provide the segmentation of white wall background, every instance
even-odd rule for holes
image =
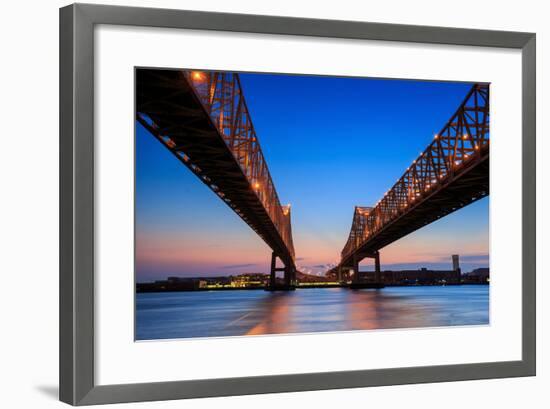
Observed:
[[[0,339],[0,406],[8,408],[52,408],[63,406],[57,401],[58,329],[57,311],[58,307],[58,215],[58,8],[67,3],[55,0],[2,2],[1,47],[2,55],[0,97],[1,132],[0,141]],[[389,0],[385,2],[355,2],[351,0],[332,2],[285,0],[262,2],[251,0],[207,0],[108,1],[102,3],[335,19],[512,30],[537,32],[538,72],[538,247],[538,377],[510,379],[300,393],[133,404],[137,407],[166,408],[215,408],[220,406],[246,408],[270,408],[310,406],[358,408],[367,405],[372,407],[445,408],[489,407],[510,408],[520,407],[545,408],[550,404],[547,388],[550,383],[550,356],[545,349],[550,329],[548,316],[550,304],[542,295],[550,280],[543,273],[550,265],[542,258],[545,251],[543,231],[550,229],[550,223],[543,213],[550,194],[543,181],[550,176],[550,163],[544,161],[544,152],[550,149],[542,137],[549,132],[543,116],[550,93],[549,85],[541,74],[550,57],[548,15],[543,2],[528,0],[508,4],[494,0],[488,1],[464,0],[460,2]]]

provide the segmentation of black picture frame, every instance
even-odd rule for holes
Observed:
[[[73,405],[81,405],[299,391],[462,380],[528,376],[535,375],[536,339],[535,312],[535,196],[535,97],[535,33],[529,33],[339,21],[130,7],[81,4],[73,4],[60,9],[60,400]],[[111,385],[96,385],[94,379],[94,110],[94,26],[98,24],[122,25],[325,37],[520,49],[522,54],[522,213],[522,359],[514,361],[303,374],[241,377],[237,378]]]

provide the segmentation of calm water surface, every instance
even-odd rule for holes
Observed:
[[[379,290],[352,290],[340,288],[324,289],[304,289],[288,292],[267,292],[262,290],[161,293],[138,293],[136,299],[136,339],[140,340],[289,333],[425,327],[463,325],[481,325],[489,323],[489,285],[463,285],[442,287],[396,287]]]

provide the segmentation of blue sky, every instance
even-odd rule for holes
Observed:
[[[281,201],[292,205],[292,226],[298,266],[304,271],[319,272],[337,261],[350,229],[354,206],[371,206],[390,188],[452,115],[472,84],[348,78],[253,74],[241,74],[241,81],[255,128]],[[161,279],[169,275],[191,276],[236,274],[242,272],[268,272],[271,251],[252,230],[151,135],[137,123],[136,144],[136,225],[137,241],[136,268],[138,281]],[[416,232],[381,250],[382,268],[450,268],[450,254],[461,254],[463,271],[488,265],[488,197]],[[362,266],[367,271],[371,266],[366,259]]]

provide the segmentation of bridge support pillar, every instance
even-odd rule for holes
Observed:
[[[354,256],[353,262],[353,266],[352,267],[354,271],[353,282],[355,283],[359,283],[361,280],[359,269],[359,260],[358,258]]]
[[[290,266],[285,265],[285,267],[277,267],[276,264],[278,255],[274,252],[272,252],[271,265],[270,272],[269,285],[265,288],[272,291],[279,290],[290,290],[294,289],[296,278],[296,272],[294,268]],[[284,272],[284,285],[277,285],[277,280],[276,273],[278,272]]]
[[[382,282],[380,263],[380,255],[378,251],[375,252],[364,255],[364,254],[359,256],[355,255],[353,258],[351,267],[354,271],[354,277],[350,286],[353,289],[372,288],[377,289],[385,287]],[[365,281],[362,276],[359,272],[359,261],[363,258],[370,258],[374,259],[374,275],[373,279]]]
[[[381,279],[380,260],[380,256],[378,251],[376,251],[375,255],[374,253],[375,269],[375,282],[379,284],[381,283]]]
[[[276,260],[277,256],[276,256],[275,252],[272,252],[271,264],[270,277],[270,284],[269,284],[271,288],[275,288],[276,284]]]
[[[296,270],[290,266],[285,266],[284,271],[284,278],[285,286],[289,288],[295,286],[296,284]]]
[[[284,271],[284,280],[285,286],[290,286],[291,284],[292,279],[291,274],[292,274],[291,269],[287,266],[285,266]]]

